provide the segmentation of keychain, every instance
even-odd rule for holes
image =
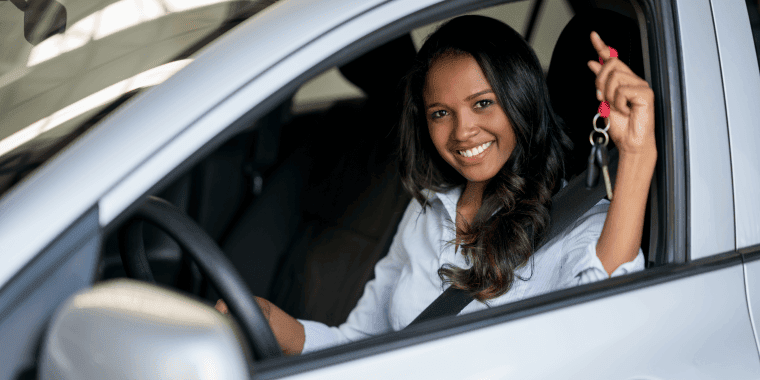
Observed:
[[[604,178],[607,197],[611,202],[613,197],[611,180],[610,180],[608,168],[608,151],[607,146],[609,139],[608,131],[610,126],[610,108],[608,102],[602,101],[599,107],[598,112],[594,117],[592,122],[593,128],[589,136],[589,140],[592,146],[591,152],[588,159],[587,178],[586,185],[588,189],[594,188],[598,184],[599,170],[600,167]],[[606,118],[606,125],[604,129],[597,128],[597,121],[600,116]],[[618,57],[617,51],[610,46],[610,58],[614,58]],[[594,139],[594,132],[602,134],[603,137],[598,137]],[[604,65],[603,57],[599,57],[600,64]]]
[[[609,141],[608,131],[610,126],[609,118],[607,117],[605,129],[598,128],[596,122],[601,115],[598,112],[593,119],[593,129],[589,136],[589,140],[592,146],[591,152],[588,159],[587,178],[586,186],[590,189],[596,186],[598,182],[599,172],[600,167],[604,179],[607,196],[611,202],[613,196],[612,191],[612,185],[609,175],[608,164],[609,162],[607,145]],[[596,132],[603,136],[593,139]]]

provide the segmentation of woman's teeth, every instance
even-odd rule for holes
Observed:
[[[483,144],[477,147],[464,151],[457,151],[459,154],[465,157],[472,157],[480,154],[484,152],[492,143],[492,141]]]

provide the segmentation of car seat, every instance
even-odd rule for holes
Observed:
[[[393,153],[397,143],[394,126],[397,120],[397,104],[400,100],[399,83],[411,65],[415,52],[411,37],[407,34],[375,49],[340,68],[345,77],[364,91],[368,98],[362,102],[339,102],[317,120],[310,117],[308,125],[295,121],[284,129],[289,141],[297,140],[304,142],[272,175],[260,197],[251,205],[222,248],[247,281],[254,294],[267,298],[294,317],[321,321],[333,325],[343,322],[360,297],[366,283],[372,277],[374,265],[387,251],[401,216],[410,199],[403,191]]]

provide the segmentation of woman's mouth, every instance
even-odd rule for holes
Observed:
[[[490,141],[479,146],[463,151],[457,151],[457,153],[464,157],[465,157],[469,158],[478,156],[482,154],[485,150],[489,148],[493,141]]]

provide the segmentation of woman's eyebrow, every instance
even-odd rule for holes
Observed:
[[[481,91],[471,95],[466,98],[466,100],[470,100],[485,94],[489,93],[493,93],[494,92],[490,89],[486,89],[486,90]]]
[[[484,90],[468,96],[465,100],[469,101],[482,95],[494,92],[490,89],[485,89],[487,90]],[[428,105],[424,108],[428,109],[436,107],[440,107],[444,106],[440,103],[436,102]]]

